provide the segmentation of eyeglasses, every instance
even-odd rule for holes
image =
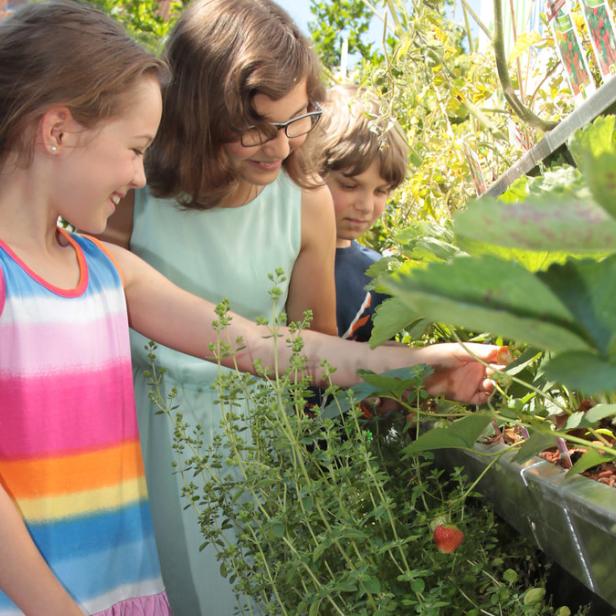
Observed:
[[[316,126],[322,114],[322,110],[318,103],[312,103],[314,110],[295,117],[285,122],[266,122],[249,128],[241,134],[240,139],[241,145],[245,147],[253,147],[258,145],[262,145],[276,138],[279,130],[284,130],[286,137],[290,139],[298,138],[307,134]]]

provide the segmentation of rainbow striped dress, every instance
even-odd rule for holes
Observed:
[[[170,613],[161,578],[146,489],[134,403],[126,302],[118,270],[96,241],[61,231],[75,251],[81,272],[78,287],[67,291],[50,285],[34,273],[7,245],[0,241],[0,483],[15,502],[38,549],[63,585],[87,614],[110,616],[166,616]],[[0,591],[0,616],[14,616],[22,612]]]

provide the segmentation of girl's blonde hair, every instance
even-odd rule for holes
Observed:
[[[342,171],[345,175],[352,176],[358,175],[367,170],[374,161],[378,161],[380,174],[392,190],[402,183],[406,174],[408,154],[408,147],[402,131],[397,123],[380,118],[378,99],[371,92],[359,89],[353,85],[339,85],[329,88],[323,108],[323,114],[311,143],[311,157],[319,174],[324,177],[331,171]]]
[[[320,80],[320,65],[310,43],[301,33],[288,14],[271,0],[195,0],[182,15],[172,32],[166,46],[166,57],[172,70],[172,80],[164,90],[163,116],[158,135],[148,153],[147,162],[148,183],[154,195],[161,197],[173,197],[185,208],[203,209],[216,206],[233,188],[238,180],[223,147],[225,143],[239,138],[239,134],[250,126],[264,121],[255,111],[251,101],[258,92],[278,101],[291,91],[296,84],[306,79],[308,100],[314,103],[323,100],[324,90]],[[283,163],[287,172],[296,183],[305,187],[311,186],[311,174],[305,162],[302,148],[297,148]]]
[[[119,24],[93,7],[68,0],[55,0],[51,2],[26,5],[0,23],[0,163],[12,152],[17,153],[18,160],[27,164],[31,158],[34,146],[34,132],[37,120],[52,106],[58,104],[67,105],[76,121],[90,129],[101,121],[118,115],[129,102],[131,89],[144,75],[153,75],[162,83],[167,79],[168,71],[164,62],[156,58],[142,48],[128,36]]]

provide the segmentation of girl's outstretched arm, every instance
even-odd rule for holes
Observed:
[[[358,382],[357,370],[362,369],[383,372],[391,369],[424,363],[431,365],[436,370],[427,381],[428,390],[435,395],[441,394],[450,398],[477,404],[485,402],[491,390],[485,366],[474,359],[458,344],[434,345],[418,349],[386,346],[370,350],[366,344],[346,340],[312,331],[303,331],[304,353],[308,359],[308,369],[314,382],[322,383],[323,375],[320,361],[325,360],[337,368],[331,379],[338,385],[348,386]],[[216,318],[213,304],[180,289],[137,256],[115,245],[106,245],[123,274],[130,322],[132,327],[145,336],[182,352],[207,359],[214,359],[208,345],[216,341],[216,334],[211,324]],[[267,367],[273,367],[275,354],[271,330],[234,314],[231,323],[224,331],[222,338],[234,346],[237,339],[242,338],[243,348],[235,354],[235,360],[242,371],[254,372],[254,360],[259,360]],[[470,345],[473,353],[488,363],[496,363],[498,346]],[[281,340],[278,349],[278,364],[283,371],[288,365],[290,351]],[[289,331],[282,327],[281,332],[284,338]],[[232,365],[231,358],[222,363]]]
[[[334,271],[336,240],[336,229],[333,205],[331,195],[326,185],[314,189],[302,191],[301,238],[301,249],[292,271],[286,308],[288,321],[302,321],[306,310],[310,309],[314,315],[309,329],[337,336],[336,307],[336,295]]]
[[[0,588],[27,616],[83,616],[83,612],[71,598],[54,575],[40,554],[27,530],[21,517],[14,504],[0,483]]]

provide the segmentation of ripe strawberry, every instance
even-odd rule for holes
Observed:
[[[459,528],[454,525],[444,524],[440,524],[435,527],[433,534],[433,540],[438,550],[442,553],[452,553],[458,548],[463,541],[464,537],[464,533]]]

